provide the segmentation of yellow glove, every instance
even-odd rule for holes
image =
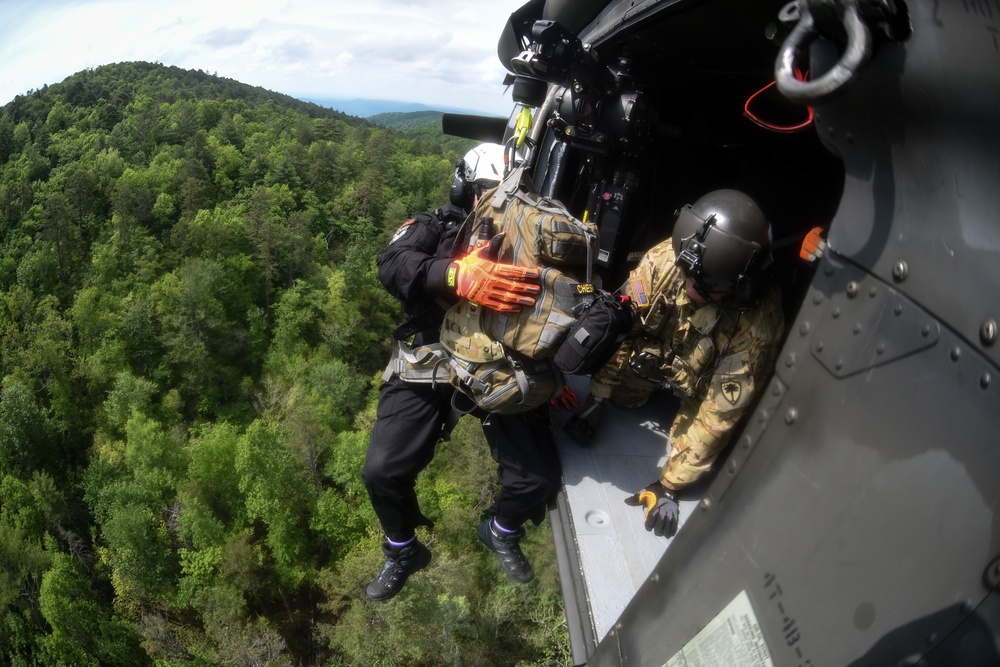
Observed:
[[[447,284],[455,290],[456,294],[482,306],[501,312],[519,312],[522,306],[534,306],[535,299],[526,295],[537,294],[541,291],[536,279],[541,275],[538,269],[494,262],[487,257],[491,249],[498,246],[495,242],[478,248],[466,256],[452,263],[449,267],[447,275]]]
[[[660,482],[656,481],[637,493],[625,499],[626,504],[634,506],[645,506],[644,527],[658,536],[672,538],[678,529],[679,519],[679,506],[674,493]]]

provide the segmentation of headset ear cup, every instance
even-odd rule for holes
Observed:
[[[472,186],[458,175],[456,175],[450,188],[449,199],[452,204],[466,211],[471,210],[474,194]]]
[[[755,277],[744,275],[738,281],[734,295],[738,303],[742,307],[747,307],[752,305],[756,300],[756,294],[758,287],[758,282]]]
[[[762,287],[766,284],[771,266],[770,261],[765,261],[761,267],[759,258],[747,267],[746,272],[739,277],[734,294],[737,301],[741,307],[750,307],[760,299]]]

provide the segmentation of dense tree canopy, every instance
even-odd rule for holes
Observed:
[[[556,665],[570,662],[548,531],[532,531],[527,547],[541,576],[526,588],[509,585],[473,531],[495,488],[491,462],[477,421],[464,419],[419,482],[425,512],[435,518],[434,564],[389,605],[368,603],[362,587],[381,566],[380,534],[360,479],[379,377],[400,311],[374,278],[374,260],[392,230],[409,215],[441,204],[446,197],[453,161],[467,146],[445,144],[423,131],[418,137],[206,73],[146,63],[124,63],[86,71],[18,98],[0,109],[0,665]]]

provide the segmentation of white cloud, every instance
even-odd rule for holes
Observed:
[[[487,113],[506,114],[510,106],[509,96],[503,98],[503,70],[496,56],[496,43],[508,16],[525,0],[494,0],[472,4],[465,0],[292,0],[281,2],[253,0],[4,0],[0,7],[0,105],[32,89],[55,83],[81,70],[115,62],[142,60],[211,72],[243,82],[300,97],[375,97],[443,106],[461,106]]]

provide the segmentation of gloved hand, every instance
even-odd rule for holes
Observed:
[[[579,407],[578,397],[569,385],[565,384],[561,393],[557,396],[551,398],[549,402],[553,409],[560,410],[564,408],[568,410],[574,410]]]
[[[800,258],[809,263],[815,263],[823,256],[828,246],[826,241],[823,237],[824,232],[823,228],[818,226],[811,229],[806,235],[800,248]]]
[[[679,513],[679,506],[673,491],[664,486],[661,482],[655,481],[641,491],[625,499],[625,503],[632,506],[646,505],[646,509],[644,527],[658,536],[673,537],[678,529]]]
[[[538,269],[498,263],[490,258],[491,251],[498,247],[496,240],[503,237],[499,234],[492,242],[476,249],[464,257],[452,263],[448,273],[448,284],[454,287],[456,294],[482,306],[501,312],[519,312],[522,306],[534,306],[535,299],[527,295],[541,292],[537,279],[541,274]]]

